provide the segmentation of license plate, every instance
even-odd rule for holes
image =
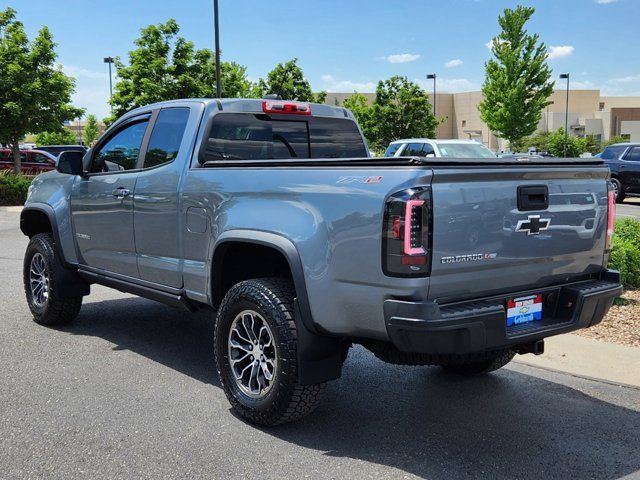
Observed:
[[[535,294],[528,296],[510,299],[507,302],[507,327],[535,321],[542,319],[542,294]]]

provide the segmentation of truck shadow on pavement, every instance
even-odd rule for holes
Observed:
[[[323,402],[311,416],[299,423],[263,430],[264,434],[288,443],[322,452],[329,457],[353,459],[403,471],[384,470],[378,473],[385,477],[406,473],[428,478],[617,478],[640,471],[640,411],[598,399],[605,398],[640,409],[640,391],[576,378],[517,365],[480,378],[466,379],[446,374],[437,368],[392,366],[384,364],[360,347],[352,348],[340,381],[329,383]],[[115,344],[114,349],[128,349],[201,381],[219,386],[212,355],[212,311],[194,315],[137,298],[86,303],[77,322],[63,329],[73,334],[101,337]]]

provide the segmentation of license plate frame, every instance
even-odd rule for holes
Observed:
[[[538,293],[519,297],[509,298],[506,302],[506,324],[507,328],[542,320],[543,308],[542,294]]]

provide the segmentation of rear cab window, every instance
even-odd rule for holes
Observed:
[[[606,160],[617,159],[622,155],[627,148],[627,146],[610,146],[605,148],[601,155],[601,158]]]
[[[229,160],[250,160],[308,158],[347,158],[367,156],[365,145],[355,122],[349,119],[322,117],[293,118],[284,115],[280,118],[264,114],[232,113],[219,113],[213,118],[205,146],[204,161]]]

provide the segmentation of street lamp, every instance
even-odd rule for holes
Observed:
[[[560,75],[559,79],[566,79],[566,97],[565,120],[565,130],[564,153],[565,159],[567,155],[568,131],[568,113],[569,91],[570,74],[566,73]]]
[[[427,74],[426,78],[429,80],[432,79],[433,81],[433,111],[434,117],[436,114],[436,75],[435,73],[433,74]]]
[[[110,97],[110,105],[113,96],[112,85],[112,65],[114,62],[114,58],[109,56],[110,57],[104,57],[103,62],[103,63],[107,63],[109,66],[109,77]],[[111,104],[111,109],[112,111],[113,107]]]
[[[220,61],[219,32],[219,19],[218,0],[214,0],[214,19],[215,51],[216,73],[216,92],[217,98],[221,98],[221,84]]]

